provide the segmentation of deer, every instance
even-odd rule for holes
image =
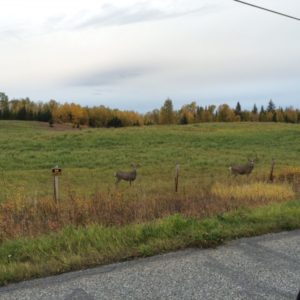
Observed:
[[[140,165],[132,163],[131,165],[133,169],[131,169],[133,170],[128,172],[120,171],[119,171],[115,173],[116,181],[116,186],[121,180],[128,181],[129,181],[131,187],[131,182],[135,180],[137,175],[137,167],[140,167]]]
[[[243,165],[233,165],[229,167],[229,169],[232,175],[236,176],[239,175],[245,175],[249,176],[251,173],[254,167],[254,162],[257,161],[257,156],[256,159],[248,159],[248,163]]]

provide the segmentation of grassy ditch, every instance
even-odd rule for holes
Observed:
[[[193,217],[187,217],[177,214],[150,222],[139,224],[133,224],[120,227],[106,227],[99,225],[92,225],[81,227],[70,225],[57,232],[50,233],[34,238],[21,238],[4,241],[0,246],[0,284],[4,285],[10,282],[54,274],[137,257],[149,256],[167,251],[181,249],[187,247],[207,247],[219,245],[225,241],[241,237],[250,236],[279,231],[300,228],[300,201],[287,201],[289,202],[269,204],[263,207],[249,209],[243,208],[201,220]]]
[[[145,193],[114,191],[108,192],[97,192],[91,197],[81,197],[71,193],[68,198],[55,203],[52,198],[31,199],[20,195],[4,203],[0,203],[0,242],[21,237],[34,237],[54,231],[58,232],[67,226],[84,227],[97,224],[107,227],[118,226],[148,222],[178,213],[186,217],[202,219],[231,211],[243,207],[252,208],[278,202],[283,202],[297,198],[294,188],[294,184],[285,182],[271,184],[264,182],[232,182],[223,183],[216,182],[204,189],[192,187],[184,193],[155,195],[151,197]]]

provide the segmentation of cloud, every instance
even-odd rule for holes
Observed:
[[[15,39],[19,40],[20,39],[19,32],[14,30],[10,30],[4,29],[5,30],[0,30],[0,38],[3,39]]]
[[[125,81],[134,78],[142,77],[154,71],[154,67],[146,66],[132,66],[126,67],[113,68],[109,70],[91,71],[84,74],[76,76],[75,78],[71,78],[67,83],[72,86],[88,86],[92,87],[107,86],[118,84],[123,81]]]
[[[54,15],[50,17],[45,21],[43,25],[45,32],[54,31],[55,31],[64,27],[65,27],[65,23],[67,22],[68,16],[65,14],[61,14],[57,15]]]
[[[175,18],[187,15],[198,13],[206,9],[208,7],[202,7],[197,9],[187,10],[182,11],[178,10],[165,11],[157,8],[152,8],[144,4],[137,4],[125,7],[117,7],[112,5],[108,5],[102,6],[101,12],[94,15],[90,16],[76,25],[77,29],[92,27],[122,25],[144,22],[155,21],[165,19]]]
[[[16,25],[17,26],[9,26],[2,28],[0,28],[0,38],[3,40],[20,40],[26,36],[26,31],[24,28],[24,27]]]
[[[140,2],[124,6],[118,6],[111,4],[105,4],[100,7],[100,9],[86,10],[79,11],[72,15],[61,16],[50,18],[45,22],[45,26],[54,30],[63,29],[72,29],[76,30],[81,29],[114,26],[119,26],[136,23],[157,21],[167,19],[182,17],[189,15],[202,13],[203,14],[210,13],[217,8],[216,4],[203,4],[201,7],[193,5],[192,6],[175,4],[176,0],[172,6],[167,6],[161,7],[149,4],[145,2]]]

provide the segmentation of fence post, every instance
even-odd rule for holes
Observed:
[[[178,190],[179,178],[179,172],[180,166],[177,162],[175,172],[175,192],[179,191]]]
[[[62,172],[62,169],[57,167],[56,165],[53,169],[52,167],[52,174],[54,179],[53,183],[54,181],[54,199],[56,203],[59,201],[59,177],[57,176],[60,176]]]

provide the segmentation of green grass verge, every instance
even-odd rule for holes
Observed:
[[[219,245],[225,241],[237,238],[262,234],[270,232],[300,228],[300,201],[290,201],[285,203],[268,205],[264,207],[253,209],[241,209],[211,218],[200,220],[189,218],[185,218],[180,215],[175,215],[149,223],[130,225],[123,227],[104,227],[95,225],[84,228],[77,228],[70,226],[57,233],[53,233],[32,239],[24,238],[3,242],[0,246],[0,284],[4,285],[10,282],[59,273],[128,259],[135,257],[142,257],[187,247],[207,247]]]

